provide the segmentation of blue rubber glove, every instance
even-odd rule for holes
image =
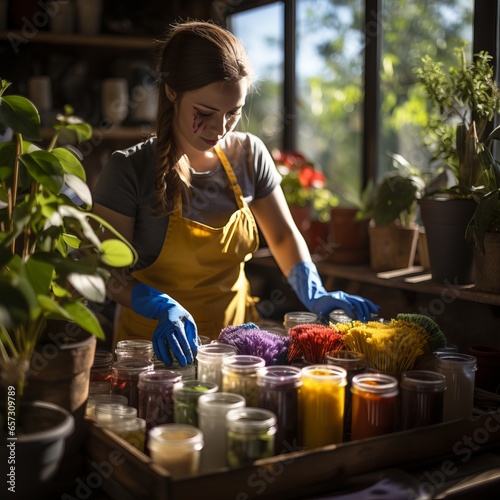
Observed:
[[[345,293],[341,291],[327,292],[324,287],[316,266],[313,262],[301,262],[293,267],[288,277],[288,282],[295,292],[300,300],[308,310],[318,315],[320,319],[325,319],[332,310],[341,308],[352,318],[365,322],[370,321],[372,313],[377,314],[380,308],[372,302],[362,297]]]
[[[200,342],[197,332],[197,328],[192,315],[178,303],[166,294],[144,284],[140,283],[132,289],[131,306],[133,311],[148,319],[157,319],[158,323],[153,335],[153,347],[157,358],[169,366],[173,363],[169,348],[178,360],[181,366],[186,366],[187,363],[192,363],[197,353],[197,349]]]

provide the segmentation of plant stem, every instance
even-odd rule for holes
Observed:
[[[19,158],[22,153],[22,135],[16,131],[15,135],[16,139],[16,151],[15,155],[13,175],[12,186],[9,190],[8,195],[8,209],[9,231],[12,232],[13,230],[13,211],[16,204],[17,198],[18,181],[19,173]],[[13,255],[15,252],[16,237],[14,238],[11,244],[11,248]]]

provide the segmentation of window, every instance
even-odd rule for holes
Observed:
[[[425,54],[429,54],[449,65],[456,64],[453,49],[465,40],[470,54],[485,49],[498,59],[498,20],[499,0],[428,0],[424,2],[409,0],[286,0],[273,2],[240,0],[232,3],[226,19],[230,29],[245,42],[257,72],[261,77],[260,93],[249,100],[247,130],[261,136],[270,149],[274,147],[300,150],[325,173],[331,189],[340,194],[347,191],[358,192],[369,177],[375,179],[392,166],[391,153],[399,153],[420,167],[425,168],[428,156],[421,146],[421,127],[425,117],[425,99],[418,93],[413,69]],[[296,40],[292,48],[287,40]]]

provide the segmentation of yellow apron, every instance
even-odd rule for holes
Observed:
[[[182,305],[194,318],[200,335],[216,339],[223,327],[258,320],[258,314],[253,300],[250,295],[250,288],[244,272],[244,264],[258,247],[259,239],[255,219],[244,199],[236,177],[225,154],[217,145],[215,150],[227,174],[238,207],[224,227],[216,228],[182,217],[182,195],[177,196],[174,210],[170,216],[165,240],[161,251],[156,261],[147,268],[132,273],[141,282],[166,293]],[[139,338],[151,340],[157,321],[144,318],[128,308],[123,308],[116,330],[117,340]]]

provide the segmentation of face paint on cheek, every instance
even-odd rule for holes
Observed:
[[[193,116],[193,120],[192,129],[194,134],[199,134],[205,131],[207,127],[204,120],[201,118],[198,112],[195,112]]]

